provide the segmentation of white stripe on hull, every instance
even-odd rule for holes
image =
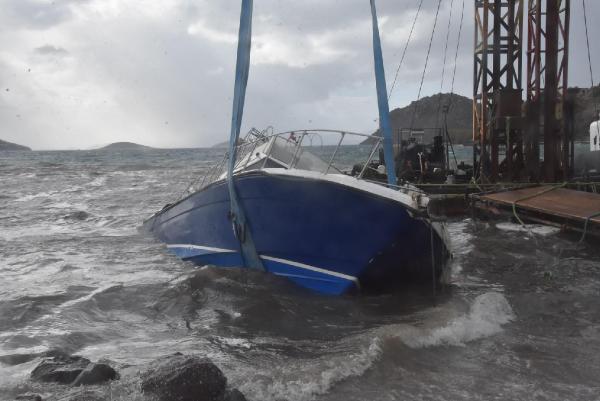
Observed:
[[[333,271],[290,260],[273,257],[265,255],[259,255],[261,259],[284,264],[295,267],[320,273],[352,281],[359,287],[359,282],[356,277]],[[167,248],[172,249],[178,248],[181,249],[195,249],[208,251],[214,253],[237,253],[236,250],[187,244],[172,244],[167,246]]]

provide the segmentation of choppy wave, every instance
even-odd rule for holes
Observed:
[[[592,399],[598,390],[600,344],[597,303],[600,275],[596,248],[574,246],[554,232],[548,234],[537,227],[483,223],[469,219],[448,223],[453,255],[448,284],[434,296],[429,288],[413,288],[378,296],[322,297],[298,288],[281,278],[258,272],[235,269],[196,268],[172,256],[165,246],[137,231],[141,221],[186,187],[189,180],[206,170],[207,162],[222,155],[201,150],[145,153],[140,161],[93,152],[35,152],[3,161],[3,202],[0,212],[0,400],[27,388],[46,395],[56,392],[56,388],[27,381],[42,352],[58,348],[96,360],[107,359],[121,371],[123,379],[106,390],[106,399],[139,400],[139,374],[152,359],[176,352],[200,354],[212,358],[251,401],[268,401],[430,399],[462,400],[485,399],[492,393],[508,399],[565,399],[565,393],[579,399]]]

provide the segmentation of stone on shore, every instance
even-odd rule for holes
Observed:
[[[47,354],[47,358],[43,360],[31,373],[32,380],[42,382],[55,382],[61,384],[78,386],[81,385],[90,385],[101,384],[111,380],[115,380],[119,378],[118,374],[113,368],[106,364],[100,363],[93,363],[89,360],[80,356],[72,356],[60,351],[52,351]]]
[[[148,369],[142,376],[142,383],[141,388],[144,393],[151,393],[155,395],[162,401],[242,401],[246,398],[237,390],[227,390],[227,379],[219,368],[209,359],[196,356],[186,356],[178,353],[153,362]]]
[[[88,385],[92,385],[104,383],[104,382],[119,379],[119,375],[113,368],[106,364],[100,363],[90,363],[77,377],[72,384],[73,386]]]
[[[57,355],[56,356],[43,360],[31,373],[31,380],[43,382],[54,382],[62,384],[71,384],[91,362],[87,359],[79,356]]]

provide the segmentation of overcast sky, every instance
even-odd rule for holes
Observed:
[[[227,139],[229,130],[240,0],[0,0],[0,138],[40,149],[89,148],[117,141],[131,141],[159,147],[197,147],[208,146]],[[255,0],[252,60],[243,128],[274,126],[276,131],[306,128],[336,128],[369,133],[378,126],[372,60],[369,0]],[[438,0],[426,0],[390,103],[391,108],[406,105],[416,97]],[[419,0],[378,0],[378,7],[388,87],[391,85]],[[450,35],[447,31],[451,0],[443,0],[423,96],[440,92],[445,39],[450,38],[444,91],[449,91],[462,0],[455,0]],[[590,86],[580,0],[573,0],[570,86]],[[473,30],[473,0],[466,0],[463,36],[458,63],[455,92],[471,97]],[[600,79],[599,24],[595,23],[591,33],[596,82]],[[587,1],[591,19],[597,21],[600,16],[600,1]]]

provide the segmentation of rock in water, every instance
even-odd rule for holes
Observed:
[[[55,401],[107,401],[112,398],[108,397],[100,391],[96,390],[88,389],[73,389],[55,399]]]
[[[232,390],[227,390],[226,395],[225,393],[224,401],[247,401],[246,397],[238,390],[236,389],[230,389]]]
[[[56,382],[62,384],[71,384],[91,362],[87,359],[79,356],[70,356],[63,354],[59,354],[51,358],[43,360],[32,372],[31,375],[32,380],[44,382]]]
[[[31,393],[26,393],[24,394],[18,395],[15,399],[15,400],[20,401],[43,401],[41,396],[37,394]]]
[[[64,217],[67,220],[78,220],[82,221],[88,219],[90,216],[90,214],[84,211],[77,211],[69,214]]]
[[[72,383],[73,386],[87,385],[91,385],[100,384],[109,381],[118,379],[119,377],[118,373],[111,367],[109,365],[101,363],[90,363],[79,375]]]
[[[227,380],[222,372],[210,359],[193,356],[186,356],[179,354],[175,354],[164,359],[153,362],[147,372],[142,375],[142,391],[157,395],[161,401],[225,401]]]
[[[31,373],[32,380],[44,382],[55,382],[61,384],[71,384],[76,386],[100,384],[112,380],[118,379],[119,375],[113,368],[106,364],[102,363],[93,363],[89,360],[80,356],[71,356],[61,351],[50,351],[45,354],[48,358],[44,359]]]

